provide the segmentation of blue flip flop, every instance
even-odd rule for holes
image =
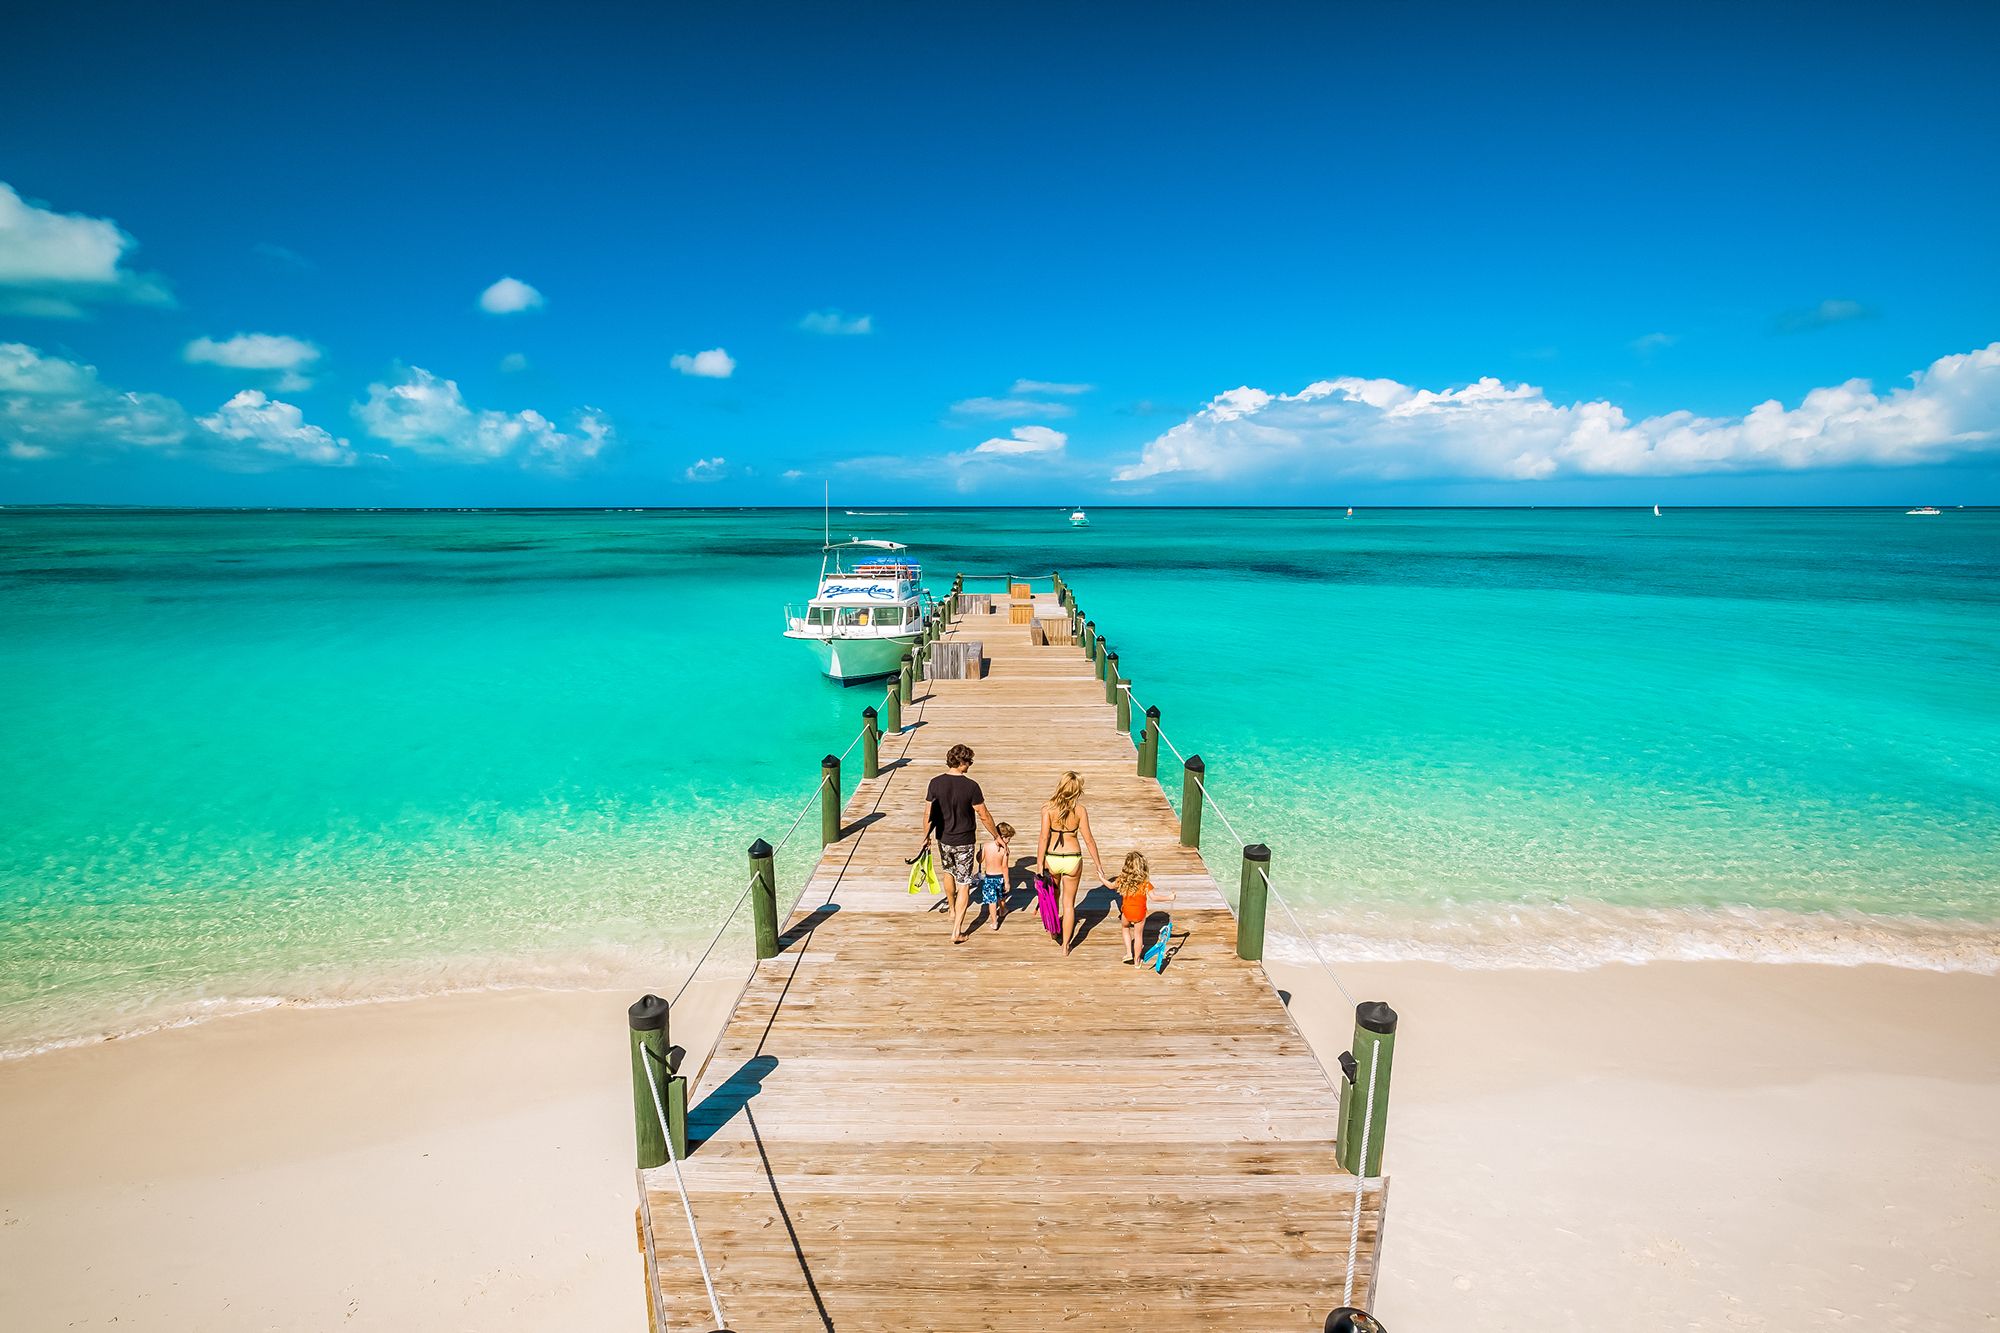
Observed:
[[[1165,924],[1159,937],[1154,944],[1148,947],[1142,955],[1142,962],[1151,964],[1156,973],[1162,973],[1167,960],[1167,947],[1172,936],[1172,921]]]

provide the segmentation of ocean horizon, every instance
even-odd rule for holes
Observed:
[[[337,1003],[492,986],[620,986],[685,967],[741,890],[752,839],[779,840],[880,691],[822,680],[804,649],[779,637],[782,609],[809,596],[822,534],[819,508],[201,509],[33,505],[0,509],[0,1053],[15,1054],[281,1003]],[[833,532],[907,541],[940,591],[955,572],[1065,574],[1181,753],[1201,753],[1228,824],[1273,848],[1275,882],[1328,957],[1561,969],[1690,957],[2000,972],[2000,511],[1974,507],[1920,520],[1895,507],[1425,508],[1094,506],[1091,527],[1072,530],[1050,506],[833,510]],[[817,852],[807,826],[780,856],[782,903]],[[1212,814],[1203,846],[1221,880],[1234,883],[1234,841]],[[1305,953],[1287,917],[1272,912],[1273,954]],[[745,922],[720,947],[749,958]]]

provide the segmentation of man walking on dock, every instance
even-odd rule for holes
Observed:
[[[983,790],[967,775],[975,754],[970,747],[962,743],[952,745],[946,754],[946,772],[933,777],[926,791],[927,809],[920,854],[935,833],[939,859],[950,880],[950,909],[954,943],[964,943],[964,923],[969,911],[973,888],[979,877],[976,852],[977,828],[975,818],[997,839],[998,829],[984,802]]]

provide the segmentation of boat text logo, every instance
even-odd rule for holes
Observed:
[[[896,591],[892,586],[880,584],[852,585],[829,583],[822,588],[821,597],[865,596],[872,599],[885,600],[894,600],[898,597]]]

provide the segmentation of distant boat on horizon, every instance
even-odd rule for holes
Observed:
[[[1922,506],[1906,511],[1906,516],[1933,516],[1940,515],[1942,511],[1936,507],[1928,506]]]
[[[1351,519],[1354,515],[1354,510],[1350,507],[1345,510],[1344,518]]]
[[[1653,516],[1657,517],[1662,516],[1660,508],[1656,503],[1652,508]]]
[[[1089,519],[1084,509],[1078,508],[1071,512],[1069,516],[1069,521],[1072,527],[1089,526]]]

